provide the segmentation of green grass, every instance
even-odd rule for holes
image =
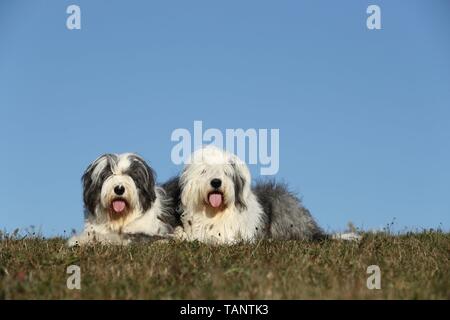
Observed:
[[[5,299],[228,299],[433,299],[450,299],[450,234],[430,231],[398,236],[366,234],[360,243],[329,240],[321,243],[293,242],[262,242],[256,245],[243,244],[227,247],[217,247],[181,242],[138,244],[127,247],[96,246],[80,248],[66,248],[63,238],[41,239],[34,237],[21,239],[5,236],[0,241],[0,298]],[[66,286],[66,267],[73,264],[79,265],[81,269],[81,290],[69,290]],[[366,286],[366,267],[374,264],[381,268],[381,290],[368,290]]]

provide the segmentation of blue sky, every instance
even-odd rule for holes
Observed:
[[[81,228],[83,221],[80,176],[90,162],[104,152],[137,152],[147,159],[162,181],[177,173],[181,168],[171,162],[170,153],[175,143],[170,140],[171,132],[178,128],[193,129],[193,120],[202,120],[205,128],[280,128],[280,170],[275,178],[288,182],[293,190],[302,195],[305,204],[326,230],[343,230],[349,220],[363,229],[381,228],[394,220],[396,229],[450,227],[450,34],[449,3],[444,0],[424,1],[234,1],[118,1],[40,1],[2,0],[0,5],[0,166],[2,170],[0,228],[7,231],[34,225],[50,236]],[[369,31],[366,27],[366,8],[370,3],[381,6],[382,30]],[[74,3],[81,7],[82,29],[70,31],[66,28],[66,7]],[[254,177],[259,175],[258,166],[251,166]]]

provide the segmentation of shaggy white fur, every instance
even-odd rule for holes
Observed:
[[[146,164],[144,160],[135,154],[126,153],[121,155],[111,154],[103,155],[97,159],[88,167],[83,176],[85,215],[85,227],[81,234],[73,236],[68,242],[68,246],[81,245],[96,242],[111,244],[127,244],[131,241],[123,235],[131,234],[164,235],[172,232],[172,228],[167,224],[162,222],[159,218],[164,212],[164,192],[155,185],[153,170]]]
[[[190,240],[197,240],[209,243],[234,243],[242,240],[247,241],[254,240],[264,226],[263,215],[263,210],[256,197],[251,190],[251,176],[246,164],[234,155],[212,146],[208,146],[193,153],[180,178],[182,215],[181,220],[184,228],[177,228],[175,234],[179,238]]]

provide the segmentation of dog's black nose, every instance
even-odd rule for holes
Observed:
[[[120,186],[116,186],[114,189],[114,192],[118,195],[120,196],[124,194],[125,190],[125,189],[122,185],[118,185]]]
[[[213,188],[216,188],[214,189],[220,188],[222,181],[219,179],[212,179],[210,183]]]

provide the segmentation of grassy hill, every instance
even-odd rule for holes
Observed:
[[[256,245],[243,244],[227,247],[206,246],[198,243],[160,242],[136,244],[128,247],[111,247],[99,245],[81,248],[66,248],[64,239],[59,238],[45,239],[34,237],[19,239],[2,235],[0,242],[0,298],[7,299],[233,299],[450,299],[450,234],[432,231],[394,236],[383,234],[366,234],[360,243],[329,240],[319,243],[293,242],[262,242]],[[70,265],[78,265],[81,269],[81,290],[69,290],[66,285],[67,277],[66,268]],[[365,271],[369,265],[378,265],[381,270],[381,290],[367,290],[366,282],[369,275]]]

